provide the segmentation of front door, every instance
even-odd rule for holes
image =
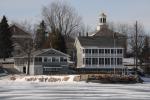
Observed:
[[[27,74],[26,73],[26,67],[24,65],[23,69],[23,73]]]

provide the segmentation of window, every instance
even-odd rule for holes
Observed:
[[[122,49],[118,49],[117,52],[118,54],[122,54]]]
[[[90,54],[91,54],[91,49],[85,49],[85,53]]]
[[[64,58],[64,62],[67,62],[67,58]]]
[[[104,65],[104,58],[99,58],[99,65]]]
[[[48,58],[47,61],[50,62],[51,62],[51,58]]]
[[[42,62],[42,58],[40,57],[35,57],[35,62]]]
[[[91,58],[86,58],[86,62],[85,60],[86,65],[91,65]]]
[[[64,58],[62,57],[60,57],[60,62],[63,62],[64,60]]]
[[[52,62],[55,62],[55,58],[53,56],[52,58]]]
[[[105,58],[105,65],[110,65],[110,58]]]
[[[111,65],[116,65],[116,58],[111,58]]]
[[[98,52],[98,50],[96,49],[92,49],[92,53],[95,54],[99,53]]]
[[[99,54],[103,54],[104,53],[104,49],[99,49]]]
[[[103,18],[100,18],[100,22],[103,22],[102,19]]]
[[[88,53],[88,49],[85,49],[85,53]]]
[[[115,49],[111,49],[111,54],[115,54]]]
[[[106,23],[106,18],[103,18],[103,22]]]
[[[117,65],[122,65],[122,58],[117,58]]]
[[[47,58],[45,56],[44,61],[45,62],[47,62]]]
[[[36,56],[35,61],[36,62],[38,62],[38,58]]]
[[[59,62],[59,58],[53,57],[52,58],[52,62]]]
[[[40,56],[39,58],[39,62],[42,62],[42,58]]]
[[[97,65],[98,63],[98,58],[92,58],[92,63],[93,65]]]
[[[61,57],[60,58],[60,62],[67,62],[67,58]]]
[[[105,49],[105,54],[109,54],[110,53],[110,49]]]

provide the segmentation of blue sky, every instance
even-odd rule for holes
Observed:
[[[150,32],[150,0],[61,0],[64,1],[70,2],[68,3],[73,6],[82,18],[85,23],[95,29],[98,22],[97,20],[98,16],[102,11],[106,13],[108,17],[108,20],[117,23],[127,23],[131,24],[135,22],[137,20],[142,23],[149,32]],[[11,21],[15,21],[28,20],[34,23],[38,21],[42,18],[41,13],[42,7],[49,4],[55,0],[0,0],[0,16],[5,15],[6,15],[9,20]]]

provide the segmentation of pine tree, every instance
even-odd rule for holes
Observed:
[[[0,23],[0,58],[4,58],[2,59],[6,60],[4,59],[13,56],[11,54],[13,50],[13,48],[12,35],[9,29],[9,24],[8,26],[7,20],[5,16],[4,15]]]
[[[42,21],[39,26],[39,27],[36,32],[36,36],[35,41],[36,47],[35,45],[36,49],[42,49],[46,40],[46,26],[44,21],[42,19]]]
[[[64,36],[60,33],[58,29],[56,29],[56,30],[52,37],[52,48],[53,48],[62,52],[66,53],[66,44],[64,38]]]
[[[142,57],[144,61],[148,61],[149,60],[150,52],[149,39],[148,35],[147,37],[146,35],[144,42],[144,46],[142,50]]]
[[[146,36],[144,42],[144,46],[142,50],[142,57],[141,57],[144,64],[145,62],[145,66],[144,69],[145,73],[149,74],[148,73],[150,74],[150,66],[148,65],[150,58],[149,60],[150,55],[150,51],[149,38],[150,37]]]

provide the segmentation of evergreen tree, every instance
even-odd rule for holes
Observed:
[[[36,49],[42,49],[44,44],[46,40],[46,26],[44,21],[42,19],[42,21],[39,26],[39,27],[36,32],[35,42],[36,46],[35,45]]]
[[[0,58],[4,58],[2,59],[6,60],[4,59],[13,56],[11,54],[13,50],[13,48],[12,35],[9,29],[9,24],[8,26],[7,20],[5,16],[4,15],[0,23]]]
[[[147,37],[146,35],[144,42],[144,46],[142,50],[142,57],[144,61],[144,62],[149,60],[150,52],[149,39],[148,35]]]
[[[53,48],[62,52],[66,53],[66,44],[64,38],[64,36],[60,33],[58,29],[56,29],[56,30],[52,37],[52,48]]]
[[[146,64],[145,65],[144,69],[145,73],[150,74],[150,66],[148,64],[150,60],[149,58],[150,56],[150,49],[149,38],[150,37],[146,36],[144,42],[144,46],[142,50],[142,55],[141,59],[142,57],[142,62]]]

